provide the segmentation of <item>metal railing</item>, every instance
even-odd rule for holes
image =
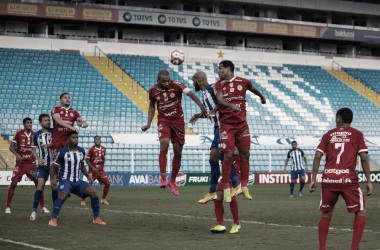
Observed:
[[[15,156],[7,149],[0,149],[0,170],[4,171],[8,171],[12,166],[9,164],[11,163],[15,164]],[[5,151],[7,154],[8,155],[12,154],[12,159],[9,159],[9,156],[6,156],[4,153]],[[13,162],[12,161],[13,159]]]

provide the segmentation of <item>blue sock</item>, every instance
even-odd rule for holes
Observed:
[[[224,153],[220,153],[219,156],[219,158],[222,162],[224,159]]]
[[[32,212],[36,212],[37,210],[38,204],[39,204],[42,193],[42,191],[41,191],[37,189],[36,189],[34,197],[33,209]]]
[[[54,203],[53,207],[53,211],[52,215],[51,220],[56,219],[57,219],[59,213],[64,202],[62,199],[58,198]]]
[[[220,169],[219,162],[216,162],[209,160],[209,163],[211,167],[211,171],[210,186],[209,193],[213,193],[216,192],[217,187],[219,178],[220,176]]]
[[[97,197],[95,198],[91,198],[91,206],[93,210],[94,219],[98,218],[99,216],[100,206],[99,202],[99,198]]]
[[[231,167],[231,171],[230,178],[232,183],[232,187],[235,188],[239,185],[238,177],[237,174],[236,169],[233,163],[232,163]]]
[[[300,190],[298,191],[302,191],[303,188],[305,184],[304,182],[301,182],[300,186]]]
[[[290,183],[290,189],[292,195],[293,193],[293,192],[295,184],[294,183]]]
[[[58,198],[58,189],[54,190],[52,190],[52,195],[53,205],[55,202]]]

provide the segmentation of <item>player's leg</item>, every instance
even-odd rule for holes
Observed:
[[[27,172],[26,174],[30,180],[32,180],[34,183],[36,188],[38,187],[37,170],[37,168],[33,166],[33,169]],[[40,201],[41,210],[46,213],[50,213],[50,211],[45,207],[44,200],[44,193],[42,190],[41,194],[39,202]]]
[[[218,225],[210,229],[211,232],[214,233],[223,233],[226,231],[226,227],[224,225],[224,220],[223,216],[224,216],[223,196],[223,191],[224,185],[222,181],[218,185],[216,193],[217,195],[217,199],[214,200],[214,209]]]
[[[173,152],[174,154],[172,162],[172,169],[170,181],[169,180],[168,184],[170,187],[173,194],[177,196],[179,195],[175,181],[180,169],[181,164],[182,152],[183,148],[183,144],[182,144],[178,142],[174,142],[172,137]]]
[[[291,176],[290,189],[290,193],[289,197],[293,197],[293,193],[296,181],[298,177],[298,174],[294,173],[297,171],[291,171]]]
[[[19,166],[17,163],[12,174],[11,182],[10,186],[8,190],[7,203],[5,213],[11,213],[10,207],[13,196],[18,183],[19,182],[21,181],[22,177],[26,172],[26,170],[23,166]]]
[[[236,131],[235,135],[236,139],[236,145],[239,150],[241,160],[240,164],[241,176],[241,187],[244,195],[246,199],[252,200],[252,198],[249,193],[249,191],[247,187],[249,176],[249,172],[250,168],[249,164],[250,154],[250,148],[251,144],[249,128],[247,123],[245,122],[243,125],[239,126],[239,127]]]
[[[223,191],[224,201],[229,203],[230,202],[231,202],[230,182],[231,170],[233,158],[233,153],[235,149],[235,129],[233,125],[225,124],[220,123],[220,133],[221,145],[220,147],[224,154],[223,156],[222,167],[222,175]]]
[[[363,234],[365,226],[366,221],[366,217],[365,202],[364,197],[362,191],[360,187],[358,187],[358,188],[354,190],[344,191],[343,190],[342,195],[346,203],[346,207],[347,207],[349,213],[355,213],[355,217],[353,225],[353,235],[351,247],[350,249],[353,250],[357,250]]]
[[[300,183],[299,196],[302,197],[302,191],[305,185],[306,180],[305,171],[303,168],[300,172],[299,177],[300,175]]]
[[[218,145],[216,145],[216,148],[213,147],[214,141],[211,147],[209,160],[211,171],[210,186],[209,191],[204,198],[198,201],[198,203],[203,204],[204,204],[214,199],[216,195],[216,190],[220,174],[219,158],[219,154]],[[215,137],[214,140],[215,142]]]
[[[234,223],[230,231],[230,233],[234,234],[238,232],[241,227],[239,220],[239,216],[238,205],[236,197],[234,198],[233,198],[230,204],[230,209],[233,217]]]
[[[319,209],[322,213],[321,219],[320,219],[318,228],[319,238],[319,250],[326,250],[327,234],[328,236],[329,228],[330,220],[331,220],[333,213],[334,207],[339,198],[340,192],[329,191],[327,190],[321,189],[321,200]]]
[[[167,138],[160,138],[160,145],[159,164],[161,176],[161,183],[160,188],[165,188],[167,185],[166,175],[167,159],[167,154],[169,146],[169,141],[170,143],[169,137],[165,137]],[[161,133],[162,132],[159,132],[159,136]]]
[[[44,190],[46,180],[47,180],[49,175],[48,175],[47,171],[40,167],[37,170],[37,176],[36,174],[37,180],[37,185],[34,197],[34,199],[32,211],[30,218],[30,220],[35,220],[36,216],[37,208]],[[46,209],[45,207],[46,211],[49,211]]]
[[[106,205],[110,205],[109,204],[106,199],[107,196],[109,191],[110,185],[109,179],[107,175],[104,171],[98,171],[100,172],[98,178],[98,180],[101,185],[105,185],[105,187],[103,189],[103,193],[102,197],[101,202],[102,203]]]
[[[241,189],[238,178],[236,168],[233,162],[231,165],[231,171],[230,176],[231,184],[232,182],[230,193],[232,198],[233,197],[237,196]]]
[[[53,206],[53,210],[51,220],[49,221],[49,225],[52,226],[57,226],[57,219],[63,204],[66,200],[70,193],[72,189],[72,187],[69,181],[67,180],[60,180],[58,190],[58,197]]]
[[[91,170],[91,167],[88,172],[91,177],[93,180],[94,182],[97,178],[98,180],[98,172],[100,171],[96,172],[96,173]],[[84,206],[86,205],[85,199],[86,199],[85,195],[83,198],[82,196],[81,205]],[[91,183],[90,185],[92,185]]]
[[[106,225],[106,223],[101,220],[100,217],[99,212],[100,214],[100,205],[98,196],[94,188],[89,185],[88,183],[83,181],[84,182],[81,182],[78,188],[79,190],[79,194],[76,195],[89,196],[91,199],[91,205],[93,212],[93,223],[99,224],[102,225]]]

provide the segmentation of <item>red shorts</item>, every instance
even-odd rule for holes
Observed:
[[[235,147],[235,145],[240,149],[249,149],[251,145],[251,139],[249,129],[249,127],[246,121],[238,123],[230,124],[221,123],[220,126],[220,135],[221,143],[220,147],[223,152],[234,151]]]
[[[60,150],[65,147],[68,146],[68,141],[66,140],[59,140],[55,142],[56,141],[52,140],[52,146],[54,158],[56,156],[59,151]]]
[[[321,190],[321,198],[319,210],[323,212],[327,212],[333,209],[337,201],[338,201],[339,195],[342,195],[344,200],[345,200],[347,209],[349,213],[354,213],[363,210],[365,210],[365,205],[364,196],[362,191],[360,187],[358,185],[357,189],[342,191],[337,191]]]
[[[221,179],[217,187],[217,190],[215,191],[224,191],[224,186],[223,179]],[[232,188],[232,184],[231,180],[229,184],[230,188]]]
[[[16,163],[16,165],[13,171],[11,180],[14,180],[18,182],[22,180],[22,176],[26,173],[27,177],[33,181],[36,180],[35,177],[37,173],[37,166],[34,164],[24,165],[24,164],[22,165],[18,163]]]
[[[163,122],[159,122],[157,123],[158,129],[157,127],[159,140],[166,138],[170,138],[172,143],[186,144],[185,143],[185,131],[186,129],[185,124],[183,120],[175,122],[169,122],[167,121]]]
[[[94,182],[96,179],[98,180],[100,185],[105,185],[110,184],[108,177],[105,171],[103,170],[99,170],[99,171],[95,173],[90,169],[89,172],[89,176],[90,174]]]

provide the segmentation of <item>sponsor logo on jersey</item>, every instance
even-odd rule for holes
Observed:
[[[234,92],[234,88],[230,88],[230,92]]]
[[[229,102],[233,100],[244,100],[244,97],[242,96],[235,96],[237,97],[233,97],[225,98],[225,100]]]
[[[14,172],[18,172],[19,171],[19,167],[17,165],[14,169]]]
[[[159,124],[157,130],[159,130],[163,129],[163,125],[161,124]]]
[[[243,137],[250,136],[249,129],[250,128],[247,128],[241,133],[240,137]]]
[[[180,172],[179,172],[175,180],[175,184],[178,186],[184,186],[186,183],[186,175]]]
[[[165,116],[171,116],[177,113],[177,109],[175,109],[175,110],[169,113],[164,113]]]
[[[70,116],[73,117],[75,115],[72,113],[70,113]]]
[[[221,139],[228,139],[228,136],[226,135],[226,131],[225,131],[221,133]]]
[[[323,183],[327,183],[334,184],[334,183],[339,184],[343,184],[343,178],[338,179],[334,179],[324,178],[322,180]]]
[[[337,175],[344,174],[349,174],[349,169],[326,169],[325,168],[324,173],[327,174],[333,173]]]
[[[61,184],[60,189],[63,189],[64,187],[64,185],[62,185]]]

